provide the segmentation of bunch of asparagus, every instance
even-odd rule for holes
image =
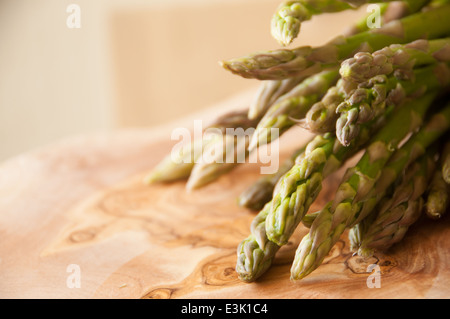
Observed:
[[[423,214],[433,219],[439,219],[448,211],[450,190],[450,94],[450,5],[447,0],[406,0],[400,1],[378,0],[299,0],[282,2],[272,20],[272,34],[281,45],[288,45],[298,36],[301,24],[315,15],[354,9],[368,3],[379,3],[382,25],[371,29],[365,19],[356,23],[348,32],[319,47],[304,46],[291,49],[283,48],[221,62],[224,68],[242,77],[262,80],[261,87],[249,108],[241,112],[226,114],[210,126],[223,131],[228,127],[255,128],[250,139],[222,134],[204,141],[195,141],[181,150],[176,158],[186,161],[175,161],[173,156],[164,159],[148,178],[146,182],[160,182],[186,178],[190,189],[204,186],[235,167],[237,162],[194,162],[210,148],[235,149],[234,156],[247,156],[257,148],[273,141],[296,124],[313,133],[313,138],[283,163],[275,174],[262,176],[240,195],[239,204],[258,212],[250,226],[250,234],[238,245],[236,270],[243,281],[254,281],[269,269],[278,250],[289,241],[300,223],[309,228],[309,233],[300,241],[291,269],[291,279],[295,281],[307,276],[319,266],[343,233],[347,230],[352,250],[364,257],[370,256],[377,250],[384,251],[401,240],[409,228]],[[355,165],[347,167],[334,197],[319,212],[309,212],[309,208],[318,196],[327,177],[342,167],[356,154],[361,152],[362,156]],[[271,129],[279,129],[275,137]],[[217,152],[220,158],[226,152]]]

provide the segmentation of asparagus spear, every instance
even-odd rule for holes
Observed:
[[[306,127],[311,131],[317,133],[324,133],[334,131],[336,122],[338,116],[335,111],[338,105],[343,102],[348,95],[356,88],[356,84],[354,82],[346,80],[343,77],[338,80],[336,86],[330,87],[323,99],[313,105],[306,115]],[[419,10],[419,7],[411,8],[408,3],[395,1],[388,4],[384,3],[380,4],[385,22],[388,22],[405,16],[411,13],[411,10]],[[367,16],[357,23],[347,32],[347,36],[353,35],[368,30]],[[340,74],[343,67],[341,65]]]
[[[144,184],[150,184],[160,182],[170,182],[182,179],[188,178],[196,162],[201,155],[204,148],[208,143],[202,139],[198,139],[187,144],[180,148],[178,152],[168,155],[153,169],[151,173],[144,178]]]
[[[350,250],[355,253],[357,253],[365,234],[377,216],[377,211],[375,209],[362,219],[362,220],[351,227],[348,234],[348,237],[350,245]],[[391,184],[385,194],[392,194],[395,190],[398,185],[398,181],[394,182],[396,183]],[[379,200],[377,205],[381,207],[387,203],[391,199],[386,196]]]
[[[291,280],[298,280],[306,276],[319,266],[346,228],[356,225],[370,213],[375,205],[384,194],[387,187],[392,184],[401,173],[404,167],[422,155],[427,147],[448,130],[450,126],[450,103],[437,113],[415,134],[399,149],[394,153],[395,148],[403,137],[412,129],[411,125],[418,127],[422,115],[417,113],[419,109],[426,109],[432,100],[434,94],[428,94],[423,97],[413,101],[399,109],[397,113],[407,113],[398,118],[398,122],[392,122],[388,123],[395,126],[390,130],[383,130],[377,135],[355,167],[348,170],[338,189],[336,196],[319,215],[312,225],[309,234],[303,238],[297,250],[291,270]],[[414,105],[414,109],[409,109],[410,105]],[[390,164],[384,167],[389,159]],[[383,168],[383,174],[379,173]]]
[[[272,202],[272,206],[266,222],[266,231],[270,240],[282,245],[286,243],[305,214],[309,207],[308,202],[315,199],[316,193],[320,189],[322,177],[323,167],[330,156],[334,156],[334,162],[341,163],[347,156],[355,154],[360,149],[359,146],[366,142],[369,138],[371,125],[367,125],[365,134],[360,135],[351,148],[340,147],[338,142],[335,136],[327,133],[321,141],[320,136],[315,138],[316,143],[312,143],[311,151],[308,146],[301,162],[297,163],[292,170],[287,173],[280,182],[280,191],[274,195]],[[398,132],[399,136],[398,142],[411,131],[410,123],[401,122],[409,119],[413,119],[415,103],[411,105],[406,106],[404,111],[397,114],[385,126],[378,134],[378,140],[392,142],[391,130]],[[422,115],[426,109],[426,105],[418,111],[417,117]],[[397,128],[398,123],[403,123],[404,127],[402,131]]]
[[[261,118],[265,113],[269,107],[275,103],[281,97],[285,94],[289,92],[306,78],[306,76],[300,76],[279,80],[273,80],[263,81],[259,89],[252,102],[248,111],[248,118],[252,120],[252,119]]]
[[[260,211],[264,206],[268,202],[272,199],[272,195],[274,191],[275,186],[281,177],[292,168],[297,157],[304,153],[306,147],[302,145],[302,147],[295,151],[289,158],[284,161],[276,173],[269,175],[265,175],[261,176],[258,180],[241,193],[239,197],[239,205],[256,211]]]
[[[225,135],[224,140],[215,143],[211,143],[204,148],[202,153],[212,153],[211,150],[224,149],[221,151],[216,151],[216,157],[207,161],[200,159],[193,167],[187,185],[187,189],[194,189],[199,188],[215,180],[220,176],[228,172],[241,163],[227,155],[235,156],[242,158],[247,158],[252,150],[259,146],[270,142],[275,138],[272,134],[272,129],[279,129],[278,133],[278,137],[297,122],[291,117],[303,117],[311,104],[315,101],[326,91],[327,87],[336,81],[338,74],[337,67],[321,72],[308,78],[299,84],[289,92],[279,98],[280,102],[272,106],[267,112],[262,119],[257,117],[251,120],[246,117],[244,112],[229,113],[219,119],[211,126],[224,129],[229,127],[236,128],[238,123],[242,129],[251,128],[259,123],[250,140],[250,135],[246,135],[245,138],[240,137],[236,140],[229,136]]]
[[[337,169],[343,161],[345,156],[350,152],[341,148],[335,152],[336,137],[333,134],[327,133],[324,135],[319,135],[311,142],[307,146],[304,155],[295,164],[290,171],[285,174],[279,183],[278,192],[273,195],[270,210],[266,222],[266,232],[269,239],[281,246],[286,244],[298,224],[304,216],[312,203],[320,192],[324,175],[331,173]],[[326,163],[333,166],[326,168]]]
[[[382,25],[390,22],[391,21],[399,19],[418,11],[430,1],[428,0],[422,1],[413,1],[418,4],[412,7],[409,2],[397,1],[388,2],[384,3],[378,3],[379,9],[380,9],[379,13],[381,14],[381,23]],[[364,32],[370,29],[368,22],[372,15],[371,13],[366,16],[360,19],[353,25],[343,32],[343,36],[348,36],[353,35],[357,33]]]
[[[144,178],[144,183],[148,184],[160,182],[170,182],[181,179],[185,179],[189,177],[196,163],[201,157],[206,147],[211,143],[217,142],[218,138],[203,138],[192,141],[175,150],[160,161],[150,174]],[[256,124],[257,119],[253,120],[249,120],[247,117],[248,109],[237,111],[232,111],[224,114],[216,118],[213,122],[209,124],[207,128],[214,128],[220,130],[224,135],[227,128],[241,128],[246,129]]]
[[[358,251],[359,255],[366,258],[372,256],[374,249],[382,250],[384,251],[396,243],[402,240],[411,225],[417,221],[421,214],[424,203],[423,197],[420,197],[415,200],[410,200],[393,208],[387,213],[393,218],[400,218],[397,220],[393,221],[388,225],[386,225],[384,230],[375,235],[372,242],[366,244],[364,239],[361,246]]]
[[[316,211],[318,212],[314,212],[306,214],[303,218],[301,222],[305,227],[310,228],[312,224],[318,215],[319,215],[320,211]]]
[[[359,248],[360,248],[362,241],[368,229],[373,222],[376,217],[376,215],[374,211],[372,211],[372,212],[358,223],[351,227],[349,231],[348,236],[350,247],[350,251],[357,253]],[[383,203],[386,199],[380,199]]]
[[[263,209],[254,220],[252,224],[252,234],[240,243],[238,250],[239,257],[237,263],[236,270],[241,278],[246,281],[254,281],[264,273],[269,267],[276,253],[281,246],[268,239],[266,232],[266,219],[272,207],[273,200],[265,205]],[[326,149],[330,149],[331,144],[338,144],[331,134],[327,136],[316,136],[306,147],[305,152],[301,154],[296,158],[295,162],[301,162],[305,164],[309,161],[302,160],[307,157],[311,160],[318,159],[306,154],[306,149],[308,149],[308,154],[314,153],[314,148],[320,148],[326,144],[331,143]],[[322,167],[322,171],[325,176],[338,169],[340,164],[336,157],[330,154],[326,164],[321,163],[317,164]],[[309,192],[312,197],[307,199],[308,206],[314,200],[317,193]],[[280,191],[282,181],[286,175],[277,183],[277,190]],[[313,184],[320,188],[320,185],[309,182],[308,185],[311,189]],[[259,258],[253,258],[256,253]],[[343,157],[345,152],[338,156]],[[290,171],[294,169],[297,164],[294,164],[294,167]],[[348,153],[350,149],[345,149]],[[259,225],[257,228],[253,225]],[[340,149],[345,150],[341,146]],[[256,228],[259,232],[255,232]],[[315,181],[318,182],[317,178]]]
[[[411,164],[405,172],[400,183],[396,187],[392,197],[378,206],[376,216],[368,228],[364,233],[360,246],[358,250],[358,254],[363,257],[368,257],[372,256],[375,250],[385,250],[402,239],[411,225],[416,222],[421,214],[424,201],[422,197],[427,188],[427,184],[436,166],[430,156],[424,155],[419,161]]]
[[[303,76],[284,79],[285,80],[271,80],[263,81],[250,107],[248,115],[250,119],[256,118],[256,117],[265,113],[268,107],[274,104],[279,97],[288,92],[297,84],[302,82],[307,77]],[[413,8],[406,2],[392,1],[394,2],[380,4],[380,13],[383,14],[383,21],[386,23],[394,19],[398,19],[412,13],[412,9],[416,11],[419,9],[418,5]],[[363,32],[368,30],[367,17],[364,17],[345,33],[348,36]],[[430,0],[420,0],[423,2],[427,2]]]
[[[448,154],[445,154],[445,144],[441,151],[441,153],[438,162],[438,167],[435,171],[431,180],[428,186],[426,199],[425,206],[425,211],[427,216],[433,219],[438,219],[442,217],[447,211],[450,201],[449,197],[450,187],[445,181],[443,176],[443,172],[442,168],[445,163],[445,157],[448,157]]]
[[[288,45],[296,38],[300,31],[301,23],[305,21],[310,20],[313,15],[330,12],[338,12],[350,9],[355,9],[355,7],[343,1],[329,0],[298,0],[296,1],[285,1],[279,5],[271,21],[271,32],[273,37],[282,45]]]
[[[347,37],[358,33],[367,31],[370,29],[368,23],[368,18],[369,20],[372,13],[365,16],[356,21],[352,26],[347,27],[347,29],[343,31],[342,35]],[[388,11],[392,12],[394,10],[388,10],[390,3],[378,3],[379,8],[381,16],[381,23],[383,24],[389,22],[389,20],[386,20],[385,17],[386,12]],[[400,12],[400,8],[395,8],[395,19],[399,19],[406,16],[406,9],[404,14]],[[399,3],[395,1],[391,3],[397,4],[395,3]]]
[[[283,171],[284,173],[291,167],[288,162],[289,161],[285,161],[277,173],[269,176],[262,176],[254,183],[242,192],[238,199],[238,203],[241,207],[245,207],[254,211],[260,211],[266,203],[271,200],[274,188],[277,182],[282,175]]]
[[[364,227],[366,224],[364,219],[363,221],[357,224],[350,229],[348,234],[349,244],[350,251],[357,251],[360,246],[362,239],[362,237],[365,231],[365,227]]]
[[[328,0],[298,0],[296,1],[285,1],[279,5],[271,21],[271,32],[273,37],[282,45],[289,45],[298,35],[300,31],[302,22],[309,20],[315,15],[326,13],[334,13],[349,10],[353,10],[358,8],[365,4],[370,3],[388,2],[391,0],[370,0],[350,1]],[[419,1],[415,0],[408,0],[404,1],[407,6],[406,10],[414,12],[416,11],[428,2],[428,0],[423,0]]]
[[[442,156],[442,172],[443,178],[447,184],[450,184],[450,142],[446,142],[441,156]]]
[[[339,113],[339,117],[336,122],[336,134],[340,142],[346,147],[354,137],[358,135],[360,125],[365,122],[371,120],[379,114],[384,111],[385,107],[391,105],[400,105],[405,98],[412,95],[416,96],[424,93],[428,91],[444,87],[450,82],[450,71],[446,63],[440,63],[413,70],[412,76],[404,79],[400,79],[394,76],[387,77],[384,75],[379,75],[362,84],[343,102],[335,110]]]
[[[315,143],[311,143],[311,149],[308,145],[301,162],[296,163],[292,170],[287,173],[280,182],[280,191],[273,196],[272,205],[266,224],[266,231],[270,240],[280,245],[286,244],[298,224],[306,213],[309,207],[310,201],[315,199],[320,189],[324,167],[330,156],[334,157],[334,162],[341,163],[347,156],[352,155],[359,150],[359,146],[366,142],[371,134],[366,133],[361,135],[351,148],[339,147],[339,144],[334,135],[328,133],[323,136],[316,137]],[[397,121],[404,120],[398,117],[403,116],[402,111],[395,119],[387,123],[380,134],[380,138],[386,135],[390,137],[390,130],[396,130]],[[404,131],[398,130],[401,139],[410,131],[409,125],[405,125]],[[403,113],[408,113],[409,107]],[[367,132],[371,126],[367,125]],[[421,108],[423,113],[426,108]]]
[[[264,52],[258,52],[254,54],[226,61],[222,61],[221,65],[226,69],[245,78],[254,78],[262,80],[275,80],[305,74],[314,74],[326,67],[336,64],[360,51],[374,51],[395,43],[399,44],[411,42],[425,36],[429,39],[439,38],[450,34],[450,24],[447,20],[450,15],[450,3],[424,12],[416,13],[398,20],[394,20],[378,29],[374,29],[344,38],[340,37],[322,46],[316,47],[305,46],[292,49],[281,49]]]
[[[338,106],[344,101],[347,96],[346,91],[349,91],[344,86],[345,82],[340,78],[335,86],[330,87],[322,99],[313,105],[306,115],[306,126],[311,132],[318,133],[323,133],[335,131],[336,127],[336,123],[338,116],[336,110]]]
[[[249,109],[241,109],[243,110],[232,111],[228,112],[217,117],[213,122],[208,125],[207,129],[212,128],[220,130],[222,134],[227,134],[227,130],[232,129],[241,129],[245,130],[249,128],[253,128],[257,122],[260,118],[249,119],[248,116]]]
[[[275,138],[272,135],[272,130],[276,129],[278,133],[278,137],[294,125],[298,119],[302,119],[311,106],[323,96],[327,90],[329,86],[334,84],[338,77],[338,71],[336,67],[331,69],[323,71],[308,78],[281,98],[273,105],[269,109],[259,122],[257,126],[249,147],[251,151],[257,147],[271,142]]]
[[[268,107],[276,103],[276,99],[292,89],[292,85],[298,84],[306,78],[304,75],[283,80],[273,80],[263,81],[250,107],[248,116],[251,119],[265,113]],[[383,19],[386,23],[393,19],[398,19],[412,13],[408,3],[394,1],[388,4],[386,3],[380,3],[380,13],[383,14]],[[357,33],[363,32],[368,30],[367,17],[364,17],[353,26],[347,30],[346,35],[347,36],[353,35]],[[276,16],[285,13],[278,12],[274,16],[273,23],[276,19]],[[291,19],[290,17],[286,16],[287,21]]]
[[[426,199],[426,203],[425,210],[427,216],[433,219],[440,219],[447,211],[449,204],[449,193],[448,186],[443,179],[440,171],[436,171],[434,176],[431,182],[429,193]]]
[[[189,190],[197,189],[206,185],[214,181],[221,176],[235,168],[239,164],[244,163],[249,154],[248,145],[250,137],[244,132],[244,134],[226,134],[217,138],[214,143],[208,143],[208,144],[203,151],[202,155],[194,166],[189,177],[186,187]]]
[[[429,176],[434,168],[433,165],[425,166],[426,163],[433,164],[430,160],[430,156],[426,155],[427,156],[422,156],[421,163],[412,163],[396,181],[390,185],[388,189],[383,192],[387,195],[380,199],[375,208],[365,217],[358,223],[349,230],[350,251],[359,252],[359,255],[369,257],[372,251],[369,249],[364,254],[364,250],[358,250],[362,244],[363,238],[366,238],[369,230],[373,231],[373,225],[378,218],[394,205],[399,203],[398,199],[404,199],[412,195],[406,191],[411,190],[412,186],[407,183],[411,183],[411,179],[416,178],[423,185],[423,180],[413,175],[418,175],[419,169],[422,169],[422,175],[425,171]],[[407,207],[408,203],[407,202],[404,206],[395,208],[398,210]],[[387,194],[395,194],[393,197]],[[420,189],[420,188],[413,185],[416,189]],[[418,207],[415,202],[415,207]],[[404,190],[401,192],[398,190]],[[414,206],[411,205],[410,208]]]
[[[255,118],[265,113],[268,107],[274,104],[279,97],[288,92],[296,85],[302,82],[307,77],[303,76],[284,79],[285,80],[271,80],[263,81],[250,106],[248,117],[251,119]],[[394,1],[388,4],[386,3],[380,3],[380,13],[383,14],[389,15],[389,17],[384,17],[385,22],[389,22],[389,19],[398,19],[411,13],[411,9],[407,3]],[[351,28],[345,33],[348,36],[368,30],[367,17],[360,20]],[[290,19],[287,15],[285,19]],[[276,15],[274,17],[275,20]]]
[[[378,75],[388,75],[395,72],[400,76],[404,73],[411,74],[413,67],[421,66],[438,62],[446,62],[450,61],[450,38],[444,38],[442,39],[428,40],[420,39],[404,45],[398,44],[394,44],[372,53],[366,52],[357,52],[355,56],[345,60],[341,63],[340,74],[343,80],[350,82],[362,83]]]
[[[253,219],[251,226],[251,234],[238,245],[237,252],[238,257],[237,259],[236,270],[241,280],[248,282],[252,282],[258,278],[271,266],[273,258],[280,247],[274,243],[268,240],[265,231],[265,220],[271,203],[267,203],[258,215]]]
[[[259,214],[259,223],[262,223],[262,218],[266,219],[270,213],[271,215],[272,224],[276,223],[276,227],[269,225],[270,220],[265,220],[265,225],[266,229],[264,233],[264,242],[269,242],[275,247],[279,247],[286,243],[299,222],[307,211],[310,205],[315,199],[321,187],[321,181],[340,167],[345,160],[355,154],[366,141],[370,139],[370,134],[377,130],[384,121],[380,121],[371,125],[367,125],[360,135],[358,141],[354,141],[352,146],[346,148],[341,145],[333,134],[329,133],[317,136],[307,145],[304,153],[296,159],[294,167],[279,180],[272,201],[265,206],[264,213]],[[254,266],[259,271],[253,273],[246,271],[244,276],[249,280],[253,280],[262,275],[260,267]],[[271,249],[266,252],[266,257],[258,259],[263,261],[271,260],[279,249]],[[243,241],[254,249],[259,247],[250,237]],[[304,221],[306,225],[318,214],[309,214]],[[249,263],[254,264],[254,261],[245,261],[247,255],[241,255],[240,263]],[[276,235],[277,229],[283,223],[283,230]],[[269,229],[273,235],[269,241],[267,230]],[[286,221],[276,222],[279,218],[283,219],[286,218]],[[281,195],[285,199],[281,206]],[[267,269],[268,265],[265,262],[264,269]],[[274,212],[274,207],[281,207]],[[288,187],[288,185],[298,185],[295,187]],[[387,111],[386,117],[390,114]],[[290,194],[285,193],[289,190]],[[242,269],[241,266],[236,269]],[[273,243],[273,239],[277,244]]]

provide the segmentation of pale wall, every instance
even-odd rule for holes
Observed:
[[[0,160],[71,135],[128,127],[156,125],[181,117],[191,112],[202,109],[235,93],[257,87],[258,81],[241,79],[221,69],[217,62],[222,59],[231,58],[259,50],[279,48],[270,35],[270,18],[279,1],[274,0],[193,0],[146,0],[71,0],[2,0],[0,7]],[[301,36],[294,44],[318,45],[345,29],[348,21],[362,15],[360,11],[334,15],[327,15],[304,25]],[[81,8],[81,29],[70,29],[66,26],[67,6],[76,2]]]

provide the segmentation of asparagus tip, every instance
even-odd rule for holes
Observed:
[[[161,181],[160,176],[161,175],[156,172],[151,172],[143,178],[143,183],[147,185],[150,185],[158,182]]]
[[[225,69],[229,70],[229,63],[226,61],[223,60],[218,62],[221,67]]]
[[[203,184],[199,183],[199,179],[193,178],[189,178],[187,182],[185,187],[187,192],[189,193],[195,190],[196,189],[200,188],[202,185]]]

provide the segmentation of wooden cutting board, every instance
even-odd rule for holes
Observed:
[[[182,123],[174,123],[160,128],[122,131],[108,134],[93,134],[72,138],[13,158],[0,166],[0,298],[448,298],[450,294],[450,216],[438,221],[423,219],[411,229],[403,241],[385,254],[379,254],[366,261],[350,253],[346,233],[318,269],[298,284],[289,280],[291,263],[298,243],[308,230],[301,224],[289,243],[280,250],[271,269],[256,283],[242,283],[235,272],[236,247],[249,233],[249,225],[255,213],[237,206],[236,197],[259,176],[259,164],[245,163],[207,187],[190,193],[186,192],[184,181],[163,185],[145,186],[141,179],[171,148],[170,131]],[[288,156],[290,150],[304,142],[308,135],[300,129],[295,129],[280,139],[282,157]],[[311,211],[318,209],[332,197],[340,176],[339,172],[329,178]],[[380,288],[369,288],[367,282],[371,274],[367,269],[370,264],[377,264],[381,272],[379,279]],[[223,105],[192,117],[211,119]],[[189,127],[192,123],[191,118],[182,122]]]

